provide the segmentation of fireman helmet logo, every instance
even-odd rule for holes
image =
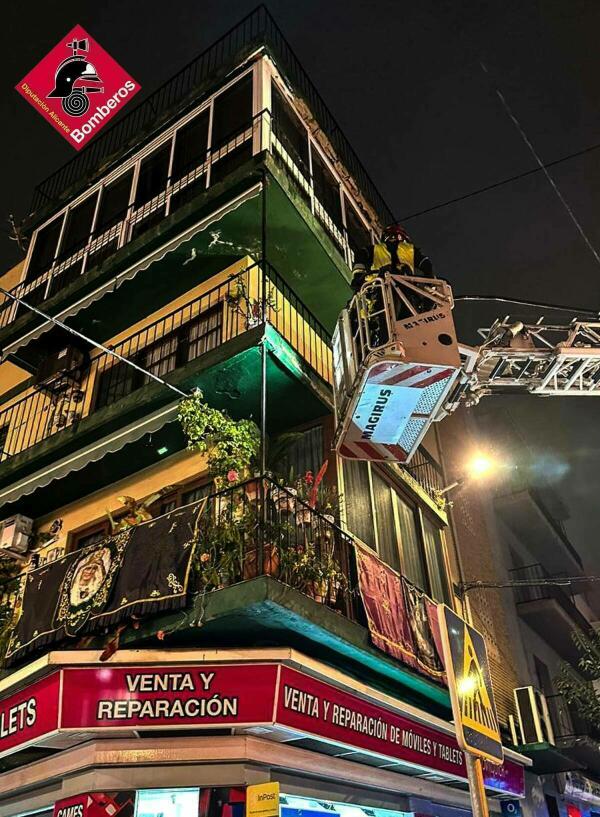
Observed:
[[[141,88],[81,26],[75,26],[15,88],[18,92],[77,149],[83,147]]]
[[[61,98],[61,104],[64,111],[71,116],[83,116],[89,108],[89,101],[88,94],[103,91],[103,87],[99,84],[101,80],[94,66],[86,57],[89,50],[89,39],[85,38],[81,40],[74,39],[67,44],[67,48],[72,49],[72,54],[60,63],[55,74],[55,88],[48,94],[48,98],[56,97]]]

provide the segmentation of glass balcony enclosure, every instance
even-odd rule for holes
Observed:
[[[347,183],[340,175],[335,157],[326,153],[295,106],[270,58],[262,57],[185,116],[34,231],[25,263],[23,279],[12,291],[32,305],[39,305],[73,283],[83,274],[103,264],[118,250],[218,183],[254,156],[269,151],[293,183],[294,188],[322,225],[347,264],[351,265],[354,251],[371,240],[372,223]],[[5,327],[27,309],[5,300],[0,317],[0,328]]]

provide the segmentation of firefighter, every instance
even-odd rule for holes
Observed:
[[[422,254],[419,248],[413,244],[405,229],[400,224],[392,224],[385,228],[382,235],[381,241],[358,252],[353,265],[351,286],[355,292],[359,291],[363,284],[387,272],[405,275],[414,275],[428,277],[433,277],[433,271],[430,259]]]

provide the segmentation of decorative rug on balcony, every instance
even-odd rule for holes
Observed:
[[[82,635],[96,633],[132,618],[180,608],[186,605],[192,559],[196,545],[195,526],[199,505],[195,504],[119,532],[98,544],[70,553],[58,560],[28,573],[20,610],[6,653],[6,663],[10,665],[29,653],[47,644]]]
[[[445,684],[446,680],[442,659],[441,643],[435,602],[382,561],[371,551],[357,544],[356,549],[360,592],[366,613],[371,639],[374,645],[409,666],[436,680]]]

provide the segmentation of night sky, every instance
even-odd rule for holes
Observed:
[[[541,172],[423,216],[404,218],[432,206],[534,168],[536,163],[497,99],[491,82],[499,86],[543,161],[549,162],[600,142],[600,51],[596,42],[600,28],[600,4],[595,0],[506,0],[491,3],[436,0],[334,0],[274,0],[267,5],[397,217],[405,220],[417,243],[431,256],[438,271],[453,284],[456,294],[498,295],[600,309],[600,268]],[[74,149],[13,90],[15,84],[78,22],[143,86],[140,100],[256,6],[253,0],[146,2],[106,1],[4,3],[1,29],[3,156],[0,221],[13,211],[18,219],[28,212],[33,186],[74,155]],[[572,513],[566,529],[592,569],[600,573],[600,481],[597,464],[600,453],[600,400],[519,398],[488,398],[509,411]],[[595,246],[600,248],[600,153],[598,149],[552,168],[553,177]],[[464,341],[475,342],[474,329],[497,315],[537,318],[539,314],[498,305],[457,305],[456,315]],[[0,235],[0,260],[6,269],[18,259],[13,242]],[[553,320],[569,320],[573,314],[546,313]],[[480,67],[481,59],[490,69],[487,77]]]

